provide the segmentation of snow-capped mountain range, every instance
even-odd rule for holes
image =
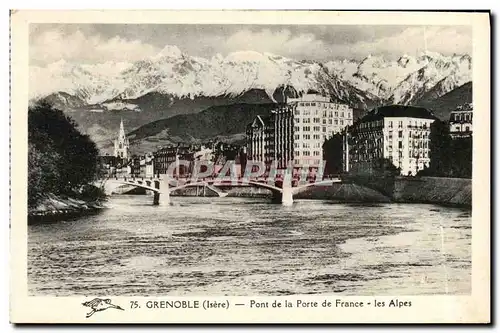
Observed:
[[[169,133],[198,133],[188,131],[204,119],[190,116],[220,105],[222,110],[238,110],[245,105],[261,104],[264,109],[272,108],[272,102],[281,101],[283,97],[313,90],[330,96],[333,101],[349,104],[358,116],[377,105],[390,104],[417,104],[431,108],[444,119],[448,117],[449,109],[455,107],[455,101],[466,102],[471,95],[471,85],[464,85],[472,80],[471,59],[468,55],[447,56],[429,52],[414,56],[404,55],[392,60],[379,56],[371,55],[361,60],[332,60],[324,63],[307,60],[295,60],[273,54],[248,51],[231,53],[224,57],[220,55],[210,58],[194,57],[181,52],[176,46],[167,46],[155,56],[132,63],[118,62],[108,62],[97,64],[73,64],[63,60],[44,66],[30,66],[29,101],[42,99],[69,113],[83,131],[95,141],[101,149],[110,149],[122,118],[128,132],[138,130],[145,135],[142,139],[131,138],[131,142],[140,146],[146,143],[154,146],[160,142],[178,140],[170,135],[158,137],[156,130],[150,130],[149,123],[154,128],[160,120],[170,119],[180,127],[177,132],[165,129]],[[248,115],[233,115],[227,111],[228,121],[244,121]],[[205,126],[215,126],[208,119]],[[141,132],[143,125],[149,130]]]
[[[254,89],[264,90],[272,101],[276,87],[290,86],[300,93],[311,89],[328,94],[335,100],[348,103],[355,107],[366,108],[375,103],[415,104],[422,98],[436,98],[472,80],[471,59],[469,55],[446,56],[431,52],[426,52],[416,56],[403,55],[395,61],[371,55],[360,61],[350,60],[334,60],[324,63],[304,60],[299,61],[272,54],[247,51],[231,53],[225,57],[218,55],[209,59],[190,56],[182,52],[175,46],[167,46],[154,57],[132,63],[112,62],[97,64],[72,64],[63,60],[44,66],[30,66],[30,79],[29,94],[31,99],[38,99],[54,93],[65,93],[90,105],[100,104],[110,109],[134,109],[135,105],[125,102],[152,93],[166,94],[180,98],[188,98],[226,96],[235,97]]]
[[[444,56],[437,53],[427,52],[415,57],[404,55],[395,61],[389,61],[379,56],[370,55],[361,61],[330,61],[325,65],[340,77],[359,89],[373,94],[385,101],[396,104],[414,104],[428,92],[434,92],[434,98],[439,97],[456,88],[472,80],[472,61],[470,55],[462,55]]]

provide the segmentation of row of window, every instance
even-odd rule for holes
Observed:
[[[455,131],[460,131],[462,130],[460,125],[459,125],[452,127],[452,129],[450,130]],[[465,130],[463,131],[468,132],[470,131],[470,126],[465,126]]]
[[[373,128],[377,128],[382,127],[382,120],[378,120],[376,121],[359,123],[358,128],[362,129]],[[427,129],[428,127],[427,122],[421,121],[411,121],[410,119],[406,125],[406,127],[411,128]],[[388,128],[392,128],[391,129],[395,127],[395,125],[393,121],[388,121]],[[397,124],[397,128],[401,128],[405,127],[403,126],[404,125],[403,121],[398,121]]]
[[[427,162],[422,160],[423,157],[419,157],[421,158],[409,158],[408,160],[409,164],[417,163],[417,160],[419,165],[424,164]],[[389,156],[388,159],[392,162],[399,162],[400,166],[402,165],[402,161],[403,159],[402,155],[399,155],[399,159],[398,157]]]
[[[410,159],[413,158],[418,159],[427,158],[429,157],[429,153],[426,151],[422,152],[410,152],[409,157],[410,155]],[[403,158],[403,156],[402,152],[399,152],[399,158]],[[391,150],[388,152],[389,156],[392,156],[392,150]]]
[[[427,129],[427,122],[414,120],[415,121],[409,120],[407,124],[405,125],[408,127],[415,127]],[[398,121],[398,125],[397,123],[398,128],[403,128],[403,121]],[[393,121],[389,121],[388,123],[388,127],[391,128],[393,128]]]
[[[420,142],[417,144],[413,144],[412,146],[411,142],[409,146],[411,148],[428,149],[428,142]],[[397,146],[399,150],[400,149],[404,149],[406,147],[404,146],[402,141],[399,141]],[[391,144],[389,144],[386,149],[390,152],[392,151],[393,145]]]
[[[326,135],[315,134],[313,134],[312,137],[313,140],[320,140],[322,137],[324,140],[325,136]],[[304,134],[302,137],[305,140],[309,140],[311,139],[311,135],[309,134]],[[299,135],[301,134],[296,134],[294,137],[295,140],[300,140],[301,136]],[[297,142],[296,144],[298,144]]]
[[[295,134],[294,136],[294,140],[311,140],[311,135],[309,134],[303,134],[302,136],[299,134]],[[325,134],[319,135],[321,134],[315,134],[312,136],[313,140],[321,140],[319,139],[325,140],[327,137],[327,135]],[[331,132],[330,135],[328,135],[328,138],[332,137],[332,136]]]
[[[342,109],[346,109],[348,106],[345,104],[340,104],[325,102],[299,102],[298,105],[301,106],[322,106],[325,108],[330,107],[328,108]]]
[[[317,110],[295,110],[294,115],[299,117],[302,113],[303,116],[318,116],[322,113]],[[326,109],[324,112],[323,110],[323,116],[324,118],[328,117],[331,118],[335,117],[339,117],[339,112],[337,111],[328,111],[327,113]],[[340,112],[340,117],[343,118],[351,118],[352,116],[351,112],[350,111],[346,112],[341,111],[343,112]]]
[[[311,131],[311,126],[303,126],[302,129],[302,131],[307,131],[305,132]],[[321,127],[319,126],[313,126],[313,131],[317,132],[321,131]],[[299,126],[295,126],[294,129],[297,132],[301,131]]]
[[[426,139],[428,139],[430,134],[431,133],[420,133],[416,132],[412,134],[412,133],[410,130],[408,133],[408,137],[411,138],[413,134],[413,138]],[[388,131],[388,136],[386,136],[386,139],[392,139],[393,137],[393,133],[392,131]],[[398,138],[403,138],[403,131],[398,131]]]
[[[304,126],[301,128],[302,127],[296,126],[294,126],[294,131],[296,132],[300,132],[302,128],[302,131],[305,132],[310,132],[311,130],[311,126]],[[322,131],[323,132],[327,132],[327,127],[323,126],[321,130],[321,126],[313,126],[312,129],[313,132],[318,132]]]
[[[302,148],[311,148],[312,145],[313,149],[314,148],[321,148],[321,143],[319,142],[313,142],[312,144],[309,142],[303,142],[302,144]],[[294,144],[294,148],[300,148],[301,146],[299,142],[295,142]]]
[[[321,161],[320,159],[312,159],[314,160],[309,160],[309,165],[319,165]],[[294,159],[294,164],[297,165],[301,165],[305,163],[306,162],[308,161],[304,161],[302,160],[296,159],[295,161]]]
[[[300,156],[302,153],[302,156],[320,156],[321,154],[322,153],[318,150],[315,150],[311,152],[310,150],[305,150],[301,152],[302,151],[298,150],[294,152],[296,156]]]
[[[332,119],[328,119],[328,125],[333,125],[331,124],[338,125],[339,125],[339,120],[335,119],[333,122]],[[325,119],[323,119],[323,125],[325,125],[327,124],[327,120]],[[345,120],[340,120],[340,125],[344,125],[344,121]],[[347,125],[352,124],[352,120],[350,123],[348,120],[345,123]]]
[[[454,114],[454,121],[465,121],[472,122],[472,112],[470,113],[458,113]]]

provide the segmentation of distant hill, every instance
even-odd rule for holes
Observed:
[[[122,118],[126,130],[131,131],[154,121],[180,115],[197,113],[216,105],[241,104],[251,104],[272,103],[267,94],[263,90],[253,89],[239,96],[227,96],[187,98],[178,98],[174,96],[156,93],[150,93],[135,99],[111,100],[104,103],[89,105],[84,102],[78,97],[62,92],[51,94],[43,99],[64,112],[76,121],[82,131],[89,135],[97,144],[99,148],[105,151],[111,144],[118,131],[120,122]]]
[[[134,130],[128,134],[131,144],[132,152],[138,154],[157,149],[157,146],[172,143],[184,142],[199,143],[211,139],[216,138],[221,141],[237,143],[244,143],[246,125],[252,121],[257,115],[267,116],[276,105],[273,103],[266,104],[238,104],[214,106],[196,114],[191,114],[179,115],[172,117],[155,121],[142,126]]]
[[[56,92],[58,93],[53,93],[43,98],[42,97],[42,101],[47,102],[55,108],[60,110],[73,109],[85,108],[87,105],[84,100],[76,96],[74,96],[65,92]]]
[[[442,96],[435,99],[427,99],[420,101],[416,105],[424,107],[434,112],[437,117],[442,120],[448,120],[451,112],[459,105],[462,105],[466,103],[472,103],[472,82],[469,82],[453,90]]]

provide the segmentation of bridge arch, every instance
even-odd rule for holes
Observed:
[[[207,180],[195,182],[187,183],[169,188],[172,191],[193,186],[200,186],[204,185],[211,186],[209,185],[216,186],[234,186],[235,184],[232,182],[227,183],[227,184],[220,180],[215,179],[213,180]],[[238,180],[236,184],[237,185],[252,185],[256,187],[265,188],[270,190],[274,192],[282,192],[282,189],[276,186],[261,182],[255,181],[246,181]]]
[[[308,188],[314,186],[328,185],[332,185],[334,183],[338,183],[343,182],[339,179],[328,179],[330,180],[325,180],[317,182],[309,183],[299,186],[293,188],[293,194],[295,195],[301,192],[302,192]]]
[[[166,201],[169,201],[170,193],[174,191],[189,187],[200,186],[206,186],[223,198],[228,194],[217,188],[217,186],[230,186],[247,185],[270,190],[273,194],[273,199],[280,199],[284,205],[293,203],[293,196],[303,191],[312,186],[330,185],[334,183],[339,183],[343,180],[339,178],[323,180],[318,182],[308,183],[295,187],[289,182],[287,187],[285,183],[282,188],[263,181],[249,180],[240,180],[236,181],[230,180],[226,183],[220,179],[212,179],[179,184],[179,180],[177,180],[177,186],[172,186],[170,178],[136,179],[132,178],[129,180],[125,179],[108,179],[107,181],[112,183],[137,187],[152,191],[155,195],[155,203],[162,193],[167,198]]]
[[[188,183],[181,185],[176,186],[174,187],[170,187],[169,185],[169,191],[171,192],[177,190],[186,188],[190,187],[199,186],[205,186],[210,185],[206,182],[196,182],[192,183]]]
[[[161,193],[161,189],[151,186],[151,182],[150,180],[146,181],[141,181],[137,180],[138,181],[119,180],[111,179],[106,181],[107,184],[112,184],[123,185],[127,185],[146,189],[157,193]]]
[[[254,181],[247,181],[249,182],[244,182],[253,185],[256,187],[259,187],[268,189],[274,192],[283,192],[283,189],[276,186],[265,183]]]

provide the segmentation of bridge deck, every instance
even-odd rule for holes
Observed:
[[[188,179],[184,180],[180,179],[172,179],[169,183],[176,182],[176,184],[169,187],[169,192],[188,187],[201,186],[206,186],[215,187],[211,189],[219,194],[220,191],[216,191],[216,186],[252,186],[265,188],[277,192],[283,192],[282,188],[276,185],[277,181],[273,180],[261,179],[250,180],[243,178],[235,180],[236,179],[222,178],[216,178],[212,179],[205,179],[201,180],[195,179]],[[147,183],[152,183],[161,182],[162,178],[144,179],[124,178],[122,179],[109,179],[112,181],[125,185],[136,186],[159,193],[162,193],[161,188],[157,188],[146,184]],[[329,185],[343,181],[339,178],[335,178],[314,182],[294,182],[291,184],[294,194],[295,194],[309,187],[314,186]]]

